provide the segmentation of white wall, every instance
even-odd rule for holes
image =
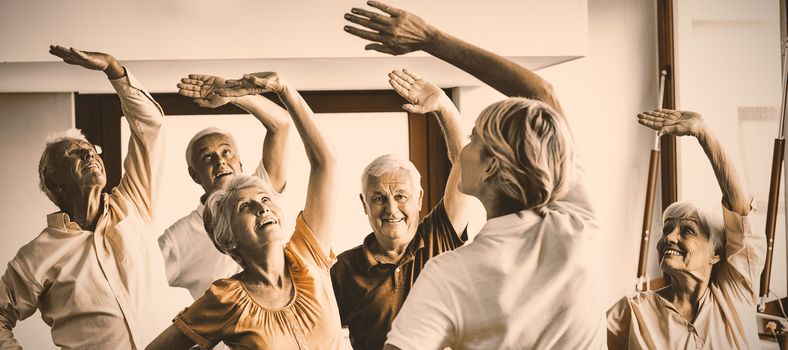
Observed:
[[[2,232],[2,244],[0,244],[0,265],[5,273],[6,263],[13,258],[19,248],[37,236],[46,226],[46,214],[58,211],[57,207],[39,190],[37,169],[45,138],[49,133],[73,127],[73,102],[72,95],[68,93],[46,94],[0,94],[0,164],[4,164],[4,170],[0,176],[0,193],[3,193],[3,205],[0,211],[0,232]],[[40,319],[40,313],[36,312],[33,316],[17,324],[15,332],[25,348],[34,349],[47,349],[53,347],[48,326]]]

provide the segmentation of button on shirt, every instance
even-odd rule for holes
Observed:
[[[755,311],[759,291],[760,275],[765,261],[766,247],[765,235],[753,233],[749,216],[741,216],[723,207],[723,216],[725,228],[725,257],[713,273],[709,286],[700,300],[696,320],[689,322],[679,313],[671,303],[653,291],[638,293],[630,297],[623,297],[607,313],[608,341],[611,349],[753,349],[760,348]]]
[[[25,319],[39,309],[45,323],[51,327],[51,333],[54,344],[62,348],[123,349],[142,349],[152,338],[153,334],[142,334],[138,327],[155,313],[152,305],[154,288],[166,288],[163,264],[154,236],[149,236],[163,150],[162,111],[132,75],[110,81],[118,94],[132,133],[124,166],[125,173],[120,182],[109,194],[102,194],[103,211],[93,232],[82,229],[65,214],[61,212],[48,215],[46,228],[31,242],[23,246],[9,263],[0,283],[0,344],[12,347],[17,344],[11,331],[17,320]]]
[[[463,232],[462,236],[458,236],[451,223],[442,200],[430,213],[421,220],[414,238],[407,247],[407,252],[398,265],[381,263],[375,260],[371,250],[376,241],[374,233],[368,234],[362,245],[340,254],[337,262],[331,269],[332,281],[339,307],[342,324],[348,327],[352,346],[357,349],[382,349],[387,335],[393,321],[426,263],[433,257],[461,246],[467,237],[467,232]]]
[[[230,257],[218,251],[214,245],[204,227],[203,215],[204,207],[201,203],[197,209],[174,223],[157,239],[164,259],[168,284],[173,287],[180,287],[188,289],[193,298],[199,298],[215,280],[231,276],[241,271],[240,266]],[[261,162],[253,175],[265,180],[270,181],[262,162]]]
[[[529,210],[489,219],[472,242],[432,259],[420,275],[388,334],[387,343],[404,349],[509,349],[605,349],[605,311],[602,298],[605,286],[603,273],[595,263],[599,258],[598,228],[580,176],[565,197],[549,205],[546,216],[541,217]]]

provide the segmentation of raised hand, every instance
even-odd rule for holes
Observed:
[[[367,40],[375,42],[365,46],[365,50],[373,50],[393,55],[399,55],[419,50],[423,48],[425,41],[429,40],[435,31],[435,29],[419,17],[403,10],[392,7],[378,1],[368,1],[367,4],[384,12],[385,14],[358,8],[353,8],[350,13],[346,13],[344,17],[349,21],[370,30],[363,29],[352,26],[345,26],[344,29],[349,33]]]
[[[205,75],[191,74],[186,78],[182,78],[180,83],[177,84],[179,94],[192,98],[195,103],[204,108],[215,108],[226,104],[236,99],[232,97],[224,97],[216,94],[216,90],[225,87],[225,79],[217,76]]]
[[[424,114],[442,109],[446,103],[452,103],[441,89],[437,86],[421,78],[417,75],[405,69],[406,70],[395,70],[388,74],[390,79],[389,83],[394,89],[394,90],[411,103],[403,105],[403,109],[413,113],[419,113]]]
[[[123,68],[114,57],[108,54],[97,52],[82,51],[75,48],[67,48],[57,45],[50,45],[49,53],[62,59],[66,63],[74,65],[78,65],[88,69],[104,71],[111,79],[122,77],[125,73]]]
[[[639,123],[643,125],[658,131],[660,135],[671,135],[684,136],[689,135],[697,137],[706,131],[706,127],[701,115],[695,112],[687,111],[680,111],[664,109],[657,109],[653,111],[646,111],[637,115]]]
[[[230,80],[226,80],[224,87],[216,90],[215,93],[223,97],[237,97],[256,94],[260,94],[271,91],[278,94],[283,91],[287,84],[276,72],[259,72],[258,73],[244,74],[242,79]]]

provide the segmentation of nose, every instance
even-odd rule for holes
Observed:
[[[663,240],[670,243],[678,243],[679,235],[679,227],[676,227],[667,234],[663,236]]]
[[[388,198],[388,199],[384,205],[384,209],[385,209],[384,213],[388,215],[393,216],[396,211],[398,211],[398,206],[396,201],[392,198]]]
[[[257,215],[258,217],[266,213],[270,212],[270,210],[267,205],[263,204],[264,203],[259,203],[259,207],[257,213]]]

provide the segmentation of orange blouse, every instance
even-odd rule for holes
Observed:
[[[284,249],[286,259],[295,290],[295,296],[287,305],[279,309],[266,309],[255,302],[242,282],[234,278],[219,279],[212,284],[205,294],[178,315],[173,322],[178,329],[201,347],[211,348],[221,340],[232,349],[338,349],[341,337],[339,315],[328,269],[336,261],[333,252],[326,256],[314,234],[299,213],[294,234]]]

